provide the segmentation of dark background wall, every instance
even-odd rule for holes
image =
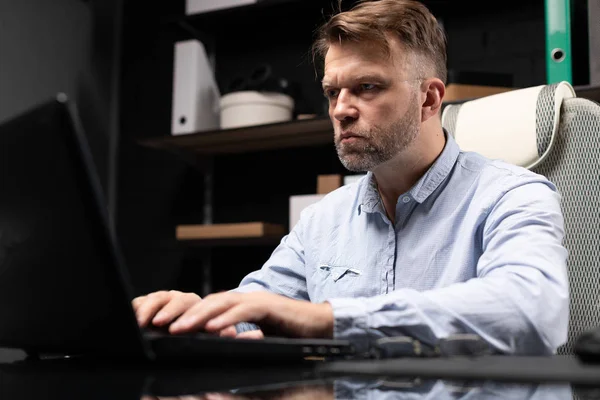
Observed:
[[[88,1],[74,0],[0,0],[0,123],[9,119],[54,96],[59,92],[64,92],[77,101],[108,203],[114,204],[114,189],[115,155],[118,132],[118,85],[121,0]],[[19,352],[0,350],[0,362],[22,356]]]

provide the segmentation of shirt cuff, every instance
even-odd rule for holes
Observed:
[[[338,339],[349,340],[353,345],[358,354],[364,354],[369,352],[370,346],[370,341],[368,335],[368,329],[367,322],[368,316],[364,300],[353,298],[336,298],[326,300],[332,307],[334,318],[334,339]]]
[[[258,284],[254,283],[251,283],[246,285],[240,286],[229,291],[231,292],[244,293],[248,293],[260,291],[265,291],[265,288]],[[247,322],[242,322],[235,325],[237,335],[244,332],[256,330],[260,330],[259,326],[255,324]]]
[[[247,322],[241,322],[235,325],[237,335],[238,334],[241,334],[240,333],[249,331],[260,330],[259,326],[255,324]]]

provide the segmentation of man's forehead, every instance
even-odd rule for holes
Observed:
[[[325,57],[325,65],[340,58],[346,57],[350,57],[367,60],[387,60],[390,54],[379,44],[368,42],[362,42],[344,41],[340,43],[331,43]]]
[[[325,83],[333,81],[349,79],[359,79],[361,76],[366,77],[379,77],[383,78],[387,75],[397,73],[401,64],[397,64],[398,60],[385,53],[383,50],[370,48],[367,46],[357,46],[353,44],[344,46],[344,45],[331,46],[326,56],[324,66],[324,75],[323,82]]]
[[[409,55],[404,45],[396,38],[390,37],[385,44],[379,42],[369,41],[364,41],[358,42],[350,41],[332,42],[328,50],[325,55],[324,66],[327,70],[328,64],[343,61],[344,58],[385,66],[395,65],[403,65]]]
[[[368,38],[356,40],[343,39],[335,40],[332,39],[329,43],[329,48],[325,55],[325,56],[329,55],[331,49],[338,50],[344,49],[383,58],[403,58],[407,53],[407,48],[399,38],[394,34],[389,32],[384,35],[385,39],[383,40],[377,40]]]

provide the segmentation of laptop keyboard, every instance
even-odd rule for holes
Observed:
[[[168,327],[145,327],[140,329],[143,336],[150,339],[170,337],[180,337],[211,338],[219,338],[219,336],[212,334],[203,332],[199,332],[189,333],[177,335],[172,334],[168,331]],[[229,338],[223,338],[226,339],[231,339]]]

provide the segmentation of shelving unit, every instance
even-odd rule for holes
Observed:
[[[215,36],[232,35],[231,26],[235,26],[239,29],[255,29],[259,27],[271,26],[277,24],[284,26],[290,21],[296,21],[320,15],[322,10],[326,13],[333,11],[332,6],[333,2],[328,0],[261,0],[256,3],[230,7],[206,12],[187,15],[169,16],[159,22],[161,29],[179,31],[185,38],[194,38],[203,42],[208,53],[212,54],[215,49]],[[355,0],[344,1],[345,6]],[[227,20],[227,24],[222,23]]]
[[[141,140],[140,144],[150,147],[169,150],[184,151],[200,155],[210,155],[240,153],[261,150],[318,145],[333,143],[333,127],[328,117],[303,120],[296,120],[287,122],[231,129],[206,131],[192,134],[175,136],[164,136]]]
[[[257,26],[273,23],[273,17],[292,16],[305,12],[307,16],[326,15],[337,8],[337,0],[260,0],[255,3],[230,7],[206,12],[167,18],[162,21],[162,25],[176,25],[193,35],[199,29],[207,32],[226,31],[227,27],[221,22],[226,19],[232,24],[241,24]],[[462,15],[466,12],[476,13],[484,11],[497,10],[498,5],[494,3],[481,2],[474,9],[471,2],[464,0],[457,0],[450,2],[446,0],[423,0],[424,4],[439,14],[451,14]],[[502,5],[506,7],[515,7],[520,4],[520,0],[506,0]],[[345,0],[342,4],[343,9],[349,9],[358,0]]]
[[[285,233],[285,228],[283,225],[260,222],[251,222],[247,223],[223,224],[195,225],[178,225],[176,232],[177,239],[190,245],[211,247],[229,245],[245,245],[274,244],[281,240]]]

